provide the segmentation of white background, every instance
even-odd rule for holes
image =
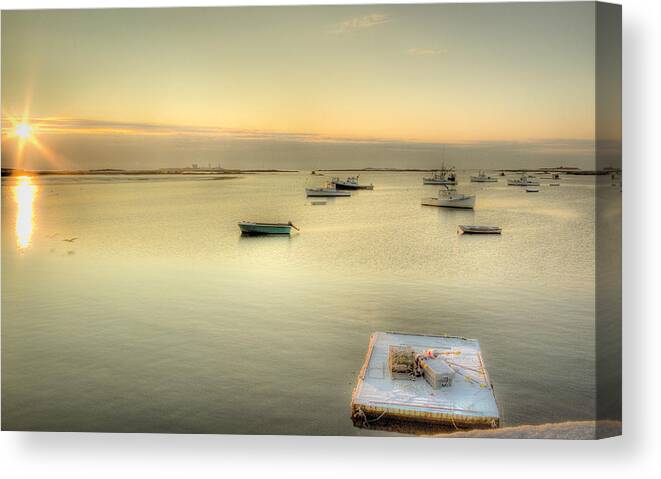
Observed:
[[[658,222],[661,191],[659,103],[661,42],[661,2],[654,0],[623,0],[624,158],[625,181],[623,197],[624,205],[623,279],[624,309],[624,437],[599,441],[533,441],[465,439],[439,440],[424,438],[353,438],[123,434],[31,433],[0,432],[0,477],[56,478],[173,477],[219,476],[278,477],[362,477],[395,476],[405,479],[467,475],[493,478],[602,476],[607,477],[647,477],[661,472],[660,370],[659,353],[656,349],[660,331],[658,268],[660,232]],[[181,0],[157,1],[0,1],[2,9],[19,8],[273,4],[278,1],[198,1],[187,3]],[[288,0],[286,4],[305,4],[314,2]],[[326,0],[320,3],[357,3]],[[2,48],[20,48],[20,45],[3,45]]]

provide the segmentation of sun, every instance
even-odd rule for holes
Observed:
[[[32,156],[36,155],[47,161],[53,166],[57,166],[60,160],[58,155],[52,150],[42,143],[38,137],[42,130],[39,120],[31,124],[29,113],[26,111],[20,119],[11,116],[3,111],[3,117],[7,117],[12,126],[2,127],[3,143],[6,136],[15,140],[14,162],[17,169],[25,168],[24,160],[28,155]]]
[[[26,123],[20,123],[15,126],[15,131],[14,131],[16,135],[24,139],[26,139],[30,137],[33,130],[32,126]]]

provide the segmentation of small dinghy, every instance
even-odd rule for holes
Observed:
[[[461,234],[502,234],[502,228],[497,226],[479,225],[458,225]]]
[[[421,204],[425,206],[430,206],[454,208],[467,209],[473,209],[475,204],[475,195],[466,195],[458,193],[445,186],[445,190],[441,189],[439,192],[439,197],[435,198],[434,197],[422,199]]]
[[[239,222],[238,225],[240,228],[242,235],[250,236],[261,235],[289,235],[292,227],[293,228],[300,231],[297,227],[290,222],[285,224],[281,223],[267,223],[245,222]]]
[[[550,183],[549,186],[560,186],[560,183]]]
[[[526,192],[530,193],[534,193],[539,192],[539,189],[536,187],[530,187],[530,186],[526,188]]]

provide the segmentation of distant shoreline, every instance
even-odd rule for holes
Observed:
[[[114,169],[66,170],[27,170],[11,168],[2,168],[2,177],[19,176],[50,176],[117,175],[183,175],[187,176],[204,175],[226,175],[272,173],[297,173],[302,170],[278,169],[213,169],[179,168],[144,169],[138,170]],[[605,175],[621,171],[621,169],[611,168],[606,168],[602,170],[581,170],[580,168],[559,166],[561,167],[547,167],[523,169],[487,169],[493,171],[507,173],[564,173],[572,175]],[[430,172],[436,170],[432,168],[380,168],[369,167],[363,168],[316,169],[311,171],[320,172]]]
[[[80,170],[28,170],[8,168],[2,168],[1,177],[18,176],[55,176],[59,175],[63,176],[102,175],[183,175],[187,176],[206,175],[229,175],[244,174],[267,173],[295,173],[300,170],[259,169],[249,169],[245,170],[231,169],[215,169],[209,170],[201,169],[179,168],[165,168],[150,170],[100,169]]]
[[[557,167],[547,167],[520,169],[503,169],[497,168],[484,170],[489,171],[512,173],[564,173],[574,175],[605,175],[614,172],[620,172],[620,169],[612,168],[606,168],[602,170],[582,170],[577,167],[569,167],[561,166]],[[341,172],[345,171],[356,172],[371,172],[375,171],[382,172],[427,172],[438,171],[438,168],[371,168],[366,168],[330,169],[316,169],[315,172]],[[476,167],[469,170],[478,171]]]

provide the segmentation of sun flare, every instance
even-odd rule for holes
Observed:
[[[26,123],[21,123],[15,126],[15,134],[20,137],[24,139],[26,139],[30,137],[32,133],[33,129],[32,126]]]

